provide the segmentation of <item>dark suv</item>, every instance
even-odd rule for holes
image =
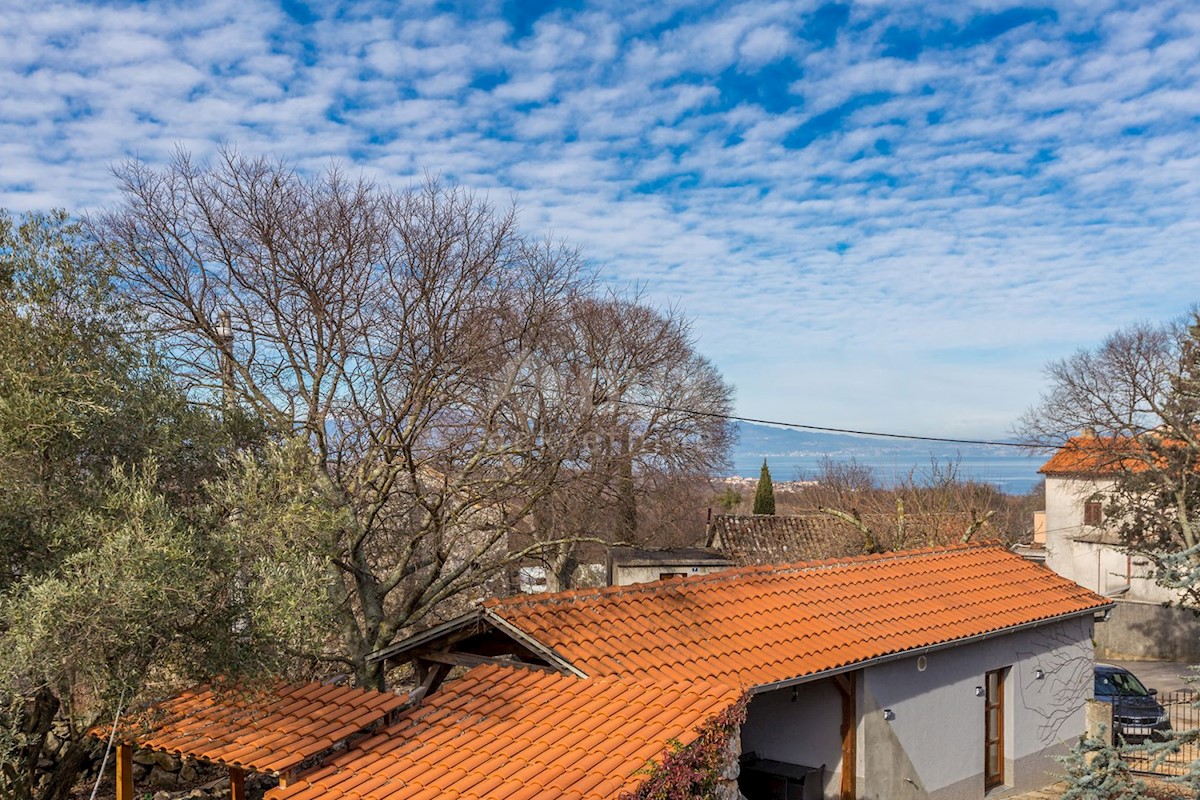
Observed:
[[[1096,700],[1113,704],[1113,732],[1115,737],[1126,742],[1142,742],[1149,738],[1162,739],[1171,729],[1169,717],[1163,706],[1154,698],[1158,690],[1146,688],[1132,673],[1120,667],[1096,663],[1094,673],[1094,695]]]

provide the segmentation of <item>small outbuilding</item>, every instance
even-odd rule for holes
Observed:
[[[610,550],[608,568],[608,585],[622,586],[676,578],[704,575],[730,568],[735,563],[722,554],[708,549],[696,548],[649,549],[625,547],[615,547]]]
[[[618,800],[622,797],[664,796],[658,782],[697,774],[688,753],[704,753],[707,794],[720,800],[794,798],[833,800],[975,800],[1038,788],[1054,781],[1059,767],[1050,757],[1064,753],[1085,729],[1085,704],[1092,692],[1092,622],[1113,603],[996,544],[981,544],[735,569],[641,584],[498,599],[374,654],[374,661],[411,663],[420,687],[403,695],[310,685],[250,694],[203,690],[186,694],[117,728],[124,775],[135,746],[229,766],[236,777],[251,769],[280,778],[265,800]],[[129,782],[119,784],[120,800],[132,797]]]

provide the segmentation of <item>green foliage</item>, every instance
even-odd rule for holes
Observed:
[[[713,797],[720,783],[726,780],[726,773],[735,755],[729,744],[738,735],[746,717],[748,697],[744,695],[740,700],[719,714],[702,728],[697,738],[686,746],[674,740],[669,752],[660,764],[651,764],[645,773],[649,776],[636,790],[622,794],[619,800],[706,800]]]
[[[764,459],[756,489],[753,507],[753,514],[775,515],[775,500],[772,481],[766,459]]]
[[[1138,800],[1145,797],[1145,783],[1133,777],[1128,765],[1121,757],[1119,749],[1100,738],[1083,737],[1072,749],[1068,755],[1059,759],[1066,768],[1067,789],[1062,796],[1062,800]]]
[[[126,705],[214,674],[252,676],[293,667],[303,629],[327,618],[323,593],[315,592],[313,574],[327,568],[327,553],[321,549],[322,499],[270,486],[291,486],[298,468],[295,445],[267,443],[260,424],[231,408],[221,419],[191,403],[173,383],[144,336],[134,333],[139,321],[114,294],[109,271],[64,214],[31,215],[18,222],[0,211],[0,653],[0,797],[65,798],[93,748],[84,735],[89,727],[111,716],[120,700]],[[39,788],[35,779],[47,732],[54,722],[66,723],[68,738],[51,781]]]
[[[731,487],[727,487],[724,491],[717,495],[715,499],[717,504],[726,512],[732,512],[743,500],[742,494]]]
[[[259,452],[244,451],[236,457],[227,474],[209,485],[210,511],[229,560],[240,564],[244,576],[239,603],[243,610],[243,634],[256,639],[255,652],[276,674],[326,658],[328,641],[320,632],[332,633],[340,621],[335,593],[329,587],[340,582],[330,556],[335,552],[337,532],[350,523],[347,510],[332,497],[313,488],[321,485],[315,456],[304,441],[295,439],[269,443]]]

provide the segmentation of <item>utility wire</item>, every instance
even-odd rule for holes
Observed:
[[[104,754],[100,768],[97,774],[97,778],[90,796],[90,800],[95,800],[100,784],[105,772],[107,764],[113,745],[125,699],[126,687],[123,687],[116,711],[111,732],[105,749]]]
[[[1017,448],[1027,450],[1034,449],[1057,450],[1062,445],[1043,443],[1029,443],[930,436],[843,428],[747,417],[738,415],[678,407],[622,398],[621,402],[627,405],[670,413],[677,413],[704,417],[828,433],[846,434],[878,438],[941,443]],[[518,381],[511,384],[516,387],[544,391],[546,387]],[[483,381],[500,384],[507,383],[502,378],[484,376]],[[580,394],[569,390],[557,389],[560,394],[571,395]]]
[[[994,446],[1027,449],[1059,449],[1061,445],[1042,443],[1028,443],[927,436],[897,433],[849,429],[747,417],[743,416],[675,407],[637,401],[623,400],[624,404],[655,410],[736,421],[829,433],[836,433],[895,439],[944,443]]]

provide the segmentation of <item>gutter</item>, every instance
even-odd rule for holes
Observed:
[[[1117,603],[1110,602],[1104,605],[1077,612],[1048,618],[924,647],[916,648],[883,655],[795,678],[778,681],[749,688],[748,693],[754,695],[811,682],[902,659],[972,643],[1075,618],[1104,612],[1105,617]]]

